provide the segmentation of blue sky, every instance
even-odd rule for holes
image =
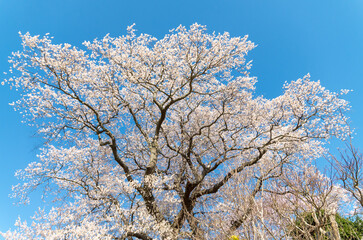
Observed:
[[[56,43],[66,42],[78,46],[84,41],[102,37],[108,33],[114,36],[123,35],[127,26],[135,23],[139,33],[147,33],[160,38],[171,29],[181,24],[188,26],[196,22],[207,26],[209,31],[221,32],[228,31],[233,36],[249,35],[249,39],[259,46],[248,55],[248,60],[253,60],[251,75],[258,77],[257,92],[270,98],[281,94],[283,82],[294,80],[310,72],[312,80],[320,80],[329,90],[351,89],[355,90],[345,98],[351,102],[352,109],[349,114],[351,118],[351,124],[356,130],[355,142],[357,147],[363,148],[363,113],[361,104],[363,100],[363,0],[355,0],[227,0],[139,1],[105,0],[101,1],[91,0],[84,1],[78,0],[0,0],[0,73],[8,71],[9,66],[7,59],[10,53],[21,48],[18,32],[29,32],[34,35],[43,35],[50,32]],[[17,99],[17,92],[9,90],[9,86],[0,86],[0,231],[4,231],[13,225],[18,215],[25,217],[31,216],[39,201],[36,194],[31,206],[19,207],[13,205],[14,200],[7,197],[11,192],[11,186],[17,183],[14,173],[16,169],[24,168],[28,163],[36,159],[37,149],[42,141],[34,135],[35,130],[21,123],[21,116],[7,104]],[[0,74],[1,80],[5,76]]]

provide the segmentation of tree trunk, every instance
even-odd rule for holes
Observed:
[[[338,225],[336,221],[335,214],[333,215],[334,214],[330,215],[329,214],[329,219],[331,223],[332,229],[332,236],[334,240],[341,240],[339,230]]]

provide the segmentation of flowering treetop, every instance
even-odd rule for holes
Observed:
[[[323,143],[332,136],[343,137],[349,132],[343,112],[348,108],[347,102],[339,98],[340,94],[328,91],[317,82],[311,81],[309,75],[284,85],[284,93],[273,100],[254,95],[256,78],[249,76],[250,63],[244,57],[254,46],[246,37],[232,37],[228,34],[208,34],[204,26],[194,24],[188,29],[181,25],[159,40],[146,34],[136,35],[133,26],[129,27],[127,35],[113,38],[107,35],[102,39],[84,43],[85,51],[67,44],[54,44],[48,35],[41,37],[22,34],[23,50],[13,54],[11,77],[5,81],[15,88],[22,89],[22,97],[16,104],[30,124],[35,125],[48,142],[40,154],[39,160],[17,174],[26,181],[15,187],[16,193],[24,197],[33,189],[44,184],[56,193],[53,197],[56,203],[49,213],[40,211],[32,227],[18,221],[21,230],[4,234],[7,238],[31,239],[44,236],[53,239],[132,239],[171,239],[192,237],[196,239],[216,238],[238,230],[251,212],[253,199],[258,197],[263,183],[279,177],[285,168],[299,166],[308,160],[319,157],[324,151]],[[231,192],[230,187],[241,178],[245,178],[246,195],[245,210],[236,215],[231,209],[218,207],[230,198],[226,192]],[[215,219],[224,219],[223,224]]]

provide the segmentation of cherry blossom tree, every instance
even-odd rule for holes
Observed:
[[[262,203],[264,188],[283,175],[285,171],[318,158],[326,151],[325,143],[332,137],[343,137],[349,133],[344,114],[349,104],[340,98],[341,94],[328,91],[308,75],[284,85],[282,95],[270,100],[254,94],[256,78],[249,76],[250,62],[246,61],[246,54],[256,46],[245,37],[232,37],[227,33],[220,34],[208,33],[203,25],[194,24],[188,29],[182,26],[172,30],[160,40],[146,34],[136,35],[133,26],[129,27],[127,35],[119,37],[106,36],[102,39],[84,43],[84,50],[67,44],[55,44],[48,35],[43,37],[21,34],[23,50],[12,54],[10,77],[4,82],[21,91],[22,98],[13,104],[46,140],[37,160],[16,174],[23,181],[14,187],[14,194],[27,203],[29,193],[38,188],[45,189],[45,198],[52,203],[51,207],[38,210],[31,225],[18,219],[16,229],[1,234],[7,239],[222,239],[241,230],[253,216],[256,202]]]

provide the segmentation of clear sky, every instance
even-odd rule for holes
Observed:
[[[5,78],[1,73],[7,71],[9,67],[7,59],[10,54],[21,47],[18,32],[29,32],[34,35],[43,35],[50,32],[56,43],[68,43],[78,46],[84,41],[102,37],[108,33],[114,36],[125,34],[126,27],[135,23],[139,33],[147,33],[159,38],[180,24],[188,26],[196,22],[207,26],[209,31],[221,32],[228,31],[233,36],[249,35],[249,39],[259,46],[248,55],[248,60],[253,60],[251,75],[258,77],[257,92],[270,98],[281,94],[283,82],[295,80],[310,72],[312,80],[321,80],[322,84],[333,91],[344,89],[355,90],[346,97],[351,103],[351,124],[356,130],[355,142],[357,147],[363,148],[363,59],[363,0],[357,0],[182,0],[167,1],[137,0],[130,1],[116,0],[0,0],[0,78]],[[16,169],[24,168],[29,162],[34,161],[41,141],[38,137],[34,137],[35,130],[21,123],[20,114],[12,110],[8,103],[17,99],[17,92],[11,91],[8,86],[0,86],[0,231],[4,231],[11,227],[19,214],[25,218],[30,216],[39,202],[36,194],[32,200],[33,204],[27,207],[18,207],[13,205],[14,200],[7,197],[11,192],[11,186],[17,183],[14,173]]]

